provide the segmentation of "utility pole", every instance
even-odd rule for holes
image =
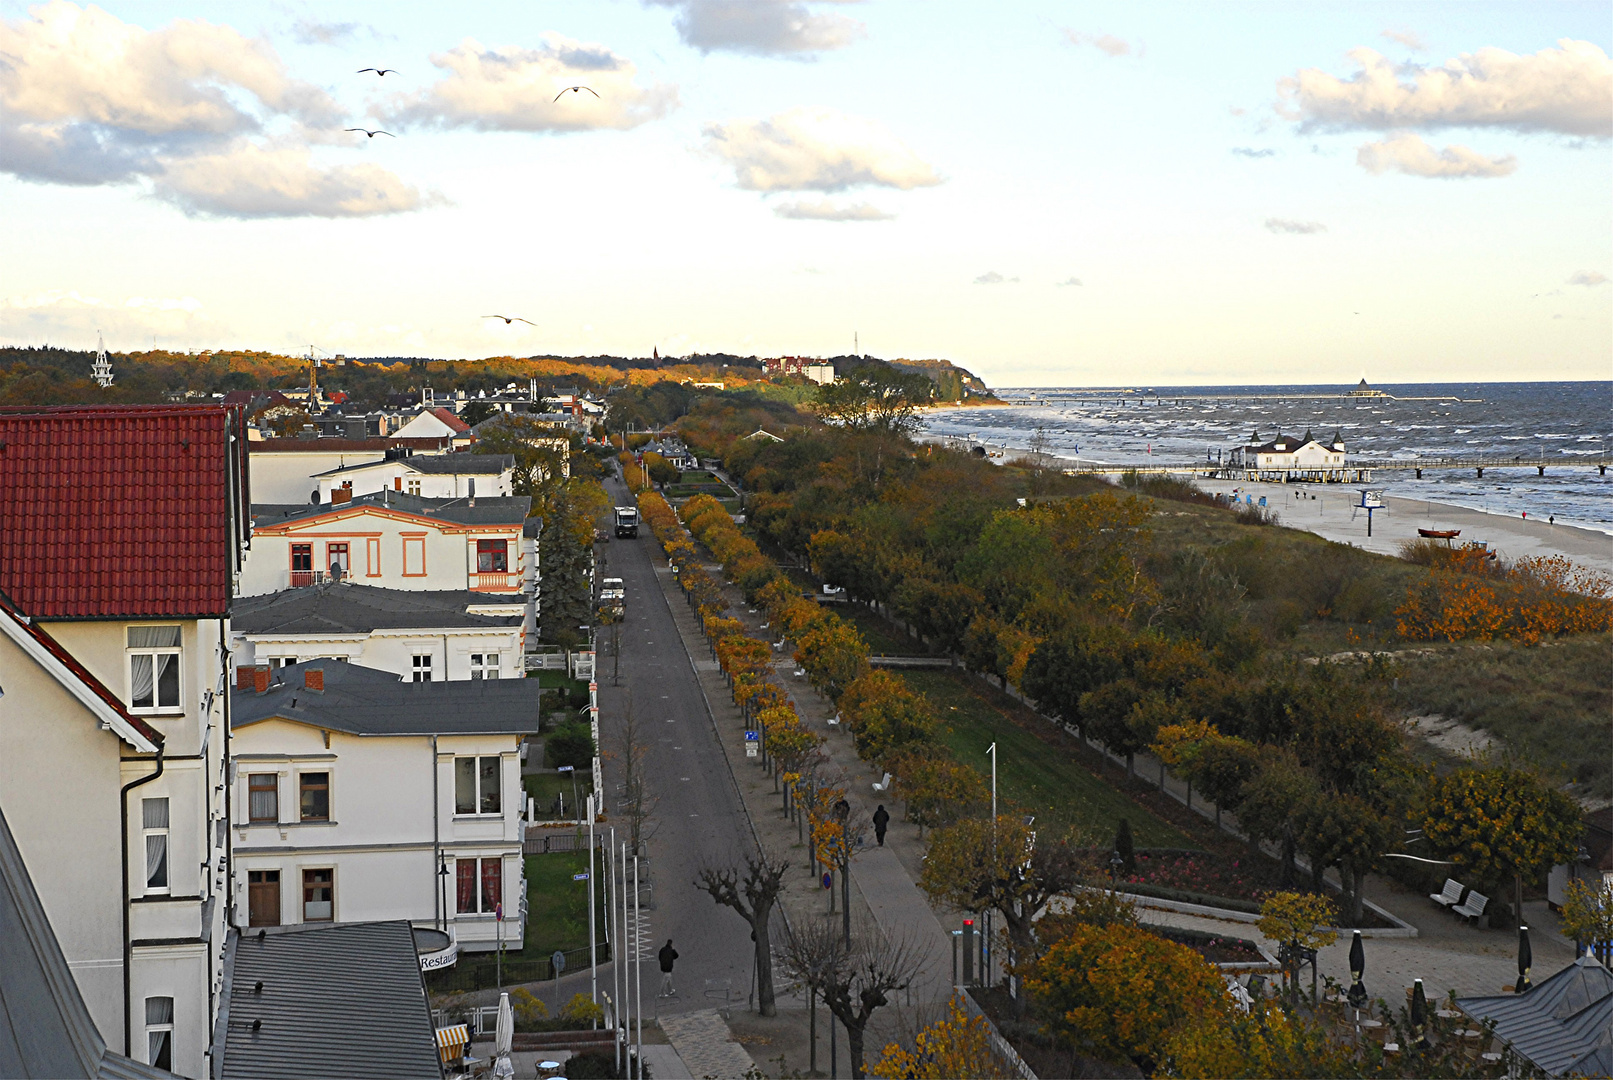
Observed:
[[[594,830],[596,814],[595,801],[598,795],[590,793],[587,799],[589,857],[588,884],[588,908],[591,993],[591,999],[596,1005],[598,1001],[597,958],[597,940],[595,904],[595,843]]]

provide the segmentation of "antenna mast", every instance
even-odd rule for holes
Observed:
[[[98,331],[98,346],[97,355],[91,370],[91,378],[103,388],[109,387],[115,378],[104,345],[104,336]]]

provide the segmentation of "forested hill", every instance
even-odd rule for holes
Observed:
[[[346,391],[355,400],[376,402],[429,385],[440,392],[463,390],[472,395],[537,378],[542,388],[574,387],[588,392],[626,386],[648,387],[658,383],[722,383],[727,389],[753,389],[803,398],[810,385],[798,377],[768,378],[758,357],[715,353],[681,357],[561,357],[549,355],[450,360],[420,357],[321,357],[320,385]],[[47,347],[0,347],[0,404],[130,403],[160,401],[175,391],[204,396],[236,390],[270,389],[307,384],[307,358],[252,350],[220,350],[186,353],[163,350],[108,354],[116,377],[112,387],[104,391],[89,378],[94,352]],[[890,367],[924,375],[934,382],[936,400],[953,401],[990,394],[983,381],[944,360],[886,361],[847,355],[825,359],[840,375],[865,366]]]

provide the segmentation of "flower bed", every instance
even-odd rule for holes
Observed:
[[[1137,851],[1135,872],[1121,874],[1114,884],[1123,891],[1137,891],[1133,886],[1238,900],[1257,905],[1268,893],[1280,890],[1280,882],[1272,880],[1260,861],[1230,858],[1209,852],[1157,850]]]
[[[1157,926],[1147,926],[1149,930],[1159,936],[1188,946],[1201,954],[1211,963],[1265,963],[1269,960],[1260,951],[1255,942],[1247,939],[1175,927]]]

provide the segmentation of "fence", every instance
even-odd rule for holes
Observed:
[[[462,953],[455,966],[423,973],[427,989],[432,993],[447,993],[494,989],[500,985],[500,966],[502,970],[502,986],[506,989],[519,984],[550,981],[555,977],[551,956],[529,958],[506,952],[500,965],[495,953]],[[585,946],[565,951],[566,962],[562,974],[588,971],[589,949]],[[596,955],[599,963],[609,961],[611,953],[609,942],[598,943]]]
[[[589,845],[586,831],[582,830],[543,830],[539,836],[529,832],[523,843],[523,855],[533,855],[586,851]],[[606,832],[596,831],[594,838],[594,847],[603,851],[606,841]]]

